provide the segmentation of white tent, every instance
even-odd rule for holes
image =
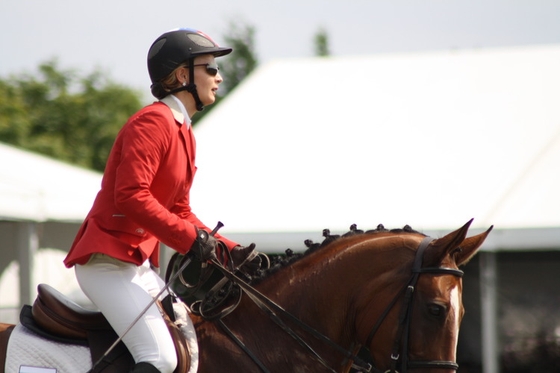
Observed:
[[[74,166],[43,156],[15,148],[4,144],[0,144],[0,209],[0,220],[30,220],[39,222],[48,220],[81,222],[89,210],[97,192],[100,187],[101,177],[100,173]]]
[[[546,46],[472,50],[409,54],[279,60],[263,66],[247,79],[196,127],[199,169],[192,194],[193,208],[205,222],[223,220],[223,233],[264,232],[319,232],[324,228],[345,232],[351,223],[357,223],[359,228],[373,228],[380,222],[392,228],[408,224],[420,231],[455,229],[474,217],[474,227],[505,229],[515,234],[517,229],[547,229],[545,246],[559,243],[559,233],[549,235],[551,227],[557,233],[560,226],[560,176],[557,171],[560,155],[560,46]]]

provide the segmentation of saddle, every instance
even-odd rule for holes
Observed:
[[[108,331],[112,330],[108,322],[101,312],[87,310],[78,305],[50,286],[45,284],[38,284],[38,295],[32,307],[32,316],[36,323],[45,331],[55,336],[66,338],[72,340],[87,340],[88,331],[95,330],[104,330]]]
[[[24,306],[20,316],[20,323],[42,336],[61,343],[70,343],[88,346],[91,352],[92,362],[97,362],[114,342],[119,338],[101,312],[86,310],[47,284],[38,284],[38,295],[33,306]],[[93,372],[114,373],[121,373],[125,371],[129,371],[134,364],[132,357],[126,347],[121,341],[103,360]],[[188,371],[190,363],[190,355],[185,337],[177,325],[173,323],[174,316],[161,311],[174,341],[177,353],[178,363],[175,373]],[[158,302],[158,307],[163,310],[162,304]]]

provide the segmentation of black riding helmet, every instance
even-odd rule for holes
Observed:
[[[200,31],[186,28],[182,28],[169,31],[157,38],[151,46],[148,53],[147,62],[149,74],[152,82],[151,89],[152,93],[156,98],[161,99],[168,95],[182,90],[186,90],[192,94],[195,100],[198,111],[203,110],[203,105],[199,99],[194,80],[194,58],[200,55],[211,54],[217,57],[226,55],[232,52],[232,48],[221,47],[208,36]],[[188,63],[189,69],[189,84],[171,91],[166,91],[161,84],[161,81],[167,77],[170,73],[183,63]]]

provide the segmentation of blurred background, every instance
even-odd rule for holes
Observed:
[[[342,234],[353,223],[366,230],[382,223],[391,228],[407,224],[430,235],[440,236],[474,218],[474,231],[496,226],[481,252],[465,269],[463,300],[467,311],[462,327],[458,353],[459,373],[560,372],[560,207],[558,166],[560,159],[560,2],[552,0],[421,0],[282,0],[148,1],[0,0],[0,320],[16,323],[20,306],[34,301],[36,284],[46,281],[82,305],[91,307],[62,261],[98,189],[106,158],[118,130],[131,114],[152,101],[145,59],[149,45],[163,32],[184,26],[204,31],[220,44],[234,47],[234,54],[219,60],[223,81],[218,102],[193,118],[199,149],[199,171],[193,192],[193,208],[211,227],[217,219],[225,222],[223,233],[241,242],[256,242],[261,251],[281,254],[285,249],[304,250],[304,239],[320,240],[323,227]],[[165,249],[163,264],[172,250]]]

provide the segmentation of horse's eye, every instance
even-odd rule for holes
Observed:
[[[428,312],[432,315],[439,318],[439,317],[443,317],[445,315],[446,309],[445,307],[439,304],[438,304],[433,303],[428,305]]]

